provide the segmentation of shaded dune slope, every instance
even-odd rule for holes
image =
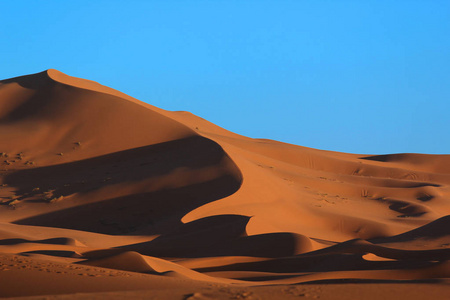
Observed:
[[[41,73],[0,81],[0,258],[7,261],[18,255],[50,261],[62,268],[66,265],[84,269],[88,266],[141,273],[147,276],[172,277],[225,284],[246,285],[291,284],[324,280],[329,281],[346,279],[394,281],[450,278],[450,204],[450,156],[417,154],[361,155],[318,150],[269,140],[247,138],[228,131],[187,112],[169,112],[141,102],[117,91],[88,80],[71,77],[55,70],[48,70]],[[47,289],[48,293],[64,293],[76,288],[65,285],[61,290]],[[45,290],[28,293],[45,294]]]

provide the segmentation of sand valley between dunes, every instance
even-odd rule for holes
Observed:
[[[72,77],[52,69],[39,73],[0,81],[0,297],[28,297],[34,299],[96,299],[450,299],[450,155],[401,154],[381,155],[360,155],[318,150],[265,139],[253,139],[230,132],[188,112],[165,111],[92,81]]]

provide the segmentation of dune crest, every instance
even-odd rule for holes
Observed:
[[[397,282],[417,280],[440,280],[450,277],[450,201],[450,155],[401,154],[379,155],[361,155],[319,150],[269,140],[248,138],[228,131],[190,113],[165,111],[95,82],[70,76],[50,68],[44,72],[0,81],[0,296],[18,296],[140,289],[148,284],[184,287],[184,279],[199,287],[206,283],[240,287],[288,285],[306,282],[352,280]],[[30,279],[39,277],[41,289],[18,289],[12,279],[22,277]],[[50,285],[53,280],[60,282],[60,289]],[[92,277],[89,285],[85,277]]]

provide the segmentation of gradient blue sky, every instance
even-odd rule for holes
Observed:
[[[345,152],[375,154],[405,152],[449,154],[450,148],[450,1],[263,1],[113,1],[18,1],[3,1],[0,11],[0,79],[8,78],[54,68],[73,76],[94,80],[161,108],[172,110],[187,110],[231,131],[255,138],[268,138],[309,147]]]

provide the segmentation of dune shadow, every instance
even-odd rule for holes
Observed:
[[[450,242],[450,215],[446,215],[422,226],[398,235],[387,237],[376,238],[368,240],[372,243],[376,244],[406,242],[413,241],[419,239],[426,239],[430,240],[435,239],[448,237]]]
[[[306,282],[300,283],[297,285],[303,285],[328,284],[400,284],[398,283],[405,284],[422,284],[439,283],[445,281],[441,279],[365,279],[350,278],[346,279],[332,279],[314,280]]]
[[[5,84],[16,83],[23,88],[35,90],[28,100],[18,104],[15,108],[0,119],[0,124],[6,124],[16,122],[22,119],[33,116],[36,112],[41,111],[47,107],[52,105],[53,99],[51,96],[52,88],[55,83],[52,79],[50,79],[45,70],[44,72],[3,80],[0,81],[0,83]],[[0,101],[15,102],[14,96],[12,95],[0,98]]]
[[[107,195],[114,195],[114,190],[127,185],[144,181],[149,192],[131,193],[118,197],[96,199],[87,203],[22,219],[14,222],[15,224],[45,226],[81,230],[109,234],[158,234],[166,228],[181,223],[180,218],[197,207],[230,195],[238,190],[242,181],[239,169],[218,144],[208,139],[198,136],[193,136],[187,138],[128,150],[64,164],[17,171],[5,177],[4,182],[16,189],[23,202],[32,205],[41,198],[59,198],[76,193],[79,198],[105,188],[109,188]]]
[[[200,219],[186,224],[182,224],[173,230],[151,241],[147,242],[119,247],[119,249],[127,251],[136,251],[142,254],[147,255],[161,257],[193,258],[198,257],[239,256],[270,257],[283,257],[293,255],[296,251],[298,240],[295,234],[289,233],[270,233],[251,236],[247,236],[245,229],[250,217],[239,215],[218,215]]]
[[[227,196],[230,191],[230,187],[238,188],[238,184],[232,176],[224,176],[214,180],[179,188],[168,189],[155,192],[129,195],[77,206],[15,221],[14,224],[63,228],[115,235],[139,235],[143,234],[150,235],[164,233],[182,224],[181,219],[186,213],[204,204]]]
[[[23,87],[30,89],[37,89],[55,82],[48,76],[47,71],[43,71],[41,72],[29,75],[20,76],[12,78],[1,80],[0,79],[0,83],[5,84],[12,83],[16,83]]]
[[[339,253],[330,252],[323,255],[317,256],[307,254],[303,255],[288,257],[282,257],[264,261],[239,263],[212,267],[196,268],[195,271],[202,272],[235,271],[250,271],[259,272],[282,273],[317,272],[352,271],[369,270],[382,270],[424,268],[432,266],[440,262],[424,261],[419,260],[415,261],[370,261],[363,259],[360,254],[349,253],[345,254]]]
[[[81,193],[99,189],[103,187],[125,182],[134,182],[150,178],[157,179],[172,172],[177,169],[184,168],[190,170],[195,170],[212,166],[227,168],[224,172],[236,177],[236,181],[240,181],[238,168],[218,144],[206,138],[198,136],[193,136],[185,138],[117,152],[73,162],[50,166],[19,170],[5,176],[4,181],[7,185],[18,188],[18,194],[29,193],[38,194],[50,190],[56,190],[58,195],[67,195],[73,193]]]
[[[80,256],[75,251],[65,250],[37,250],[33,251],[30,251],[22,252],[19,254],[24,255],[33,255],[37,254],[51,256],[58,257],[73,258],[77,258]]]
[[[425,214],[429,211],[425,206],[410,202],[383,197],[379,197],[372,200],[374,200],[387,205],[389,209],[396,212],[402,214],[400,215],[396,216],[400,218],[417,217],[421,216]]]
[[[74,240],[67,238],[62,237],[60,238],[55,238],[39,240],[30,240],[17,238],[9,239],[4,239],[0,240],[0,245],[15,245],[25,243],[36,243],[40,244],[59,245],[64,245],[73,244]]]
[[[392,161],[400,158],[404,156],[401,154],[383,154],[381,155],[376,155],[360,157],[358,158],[361,159],[374,161],[383,162],[390,162]]]

